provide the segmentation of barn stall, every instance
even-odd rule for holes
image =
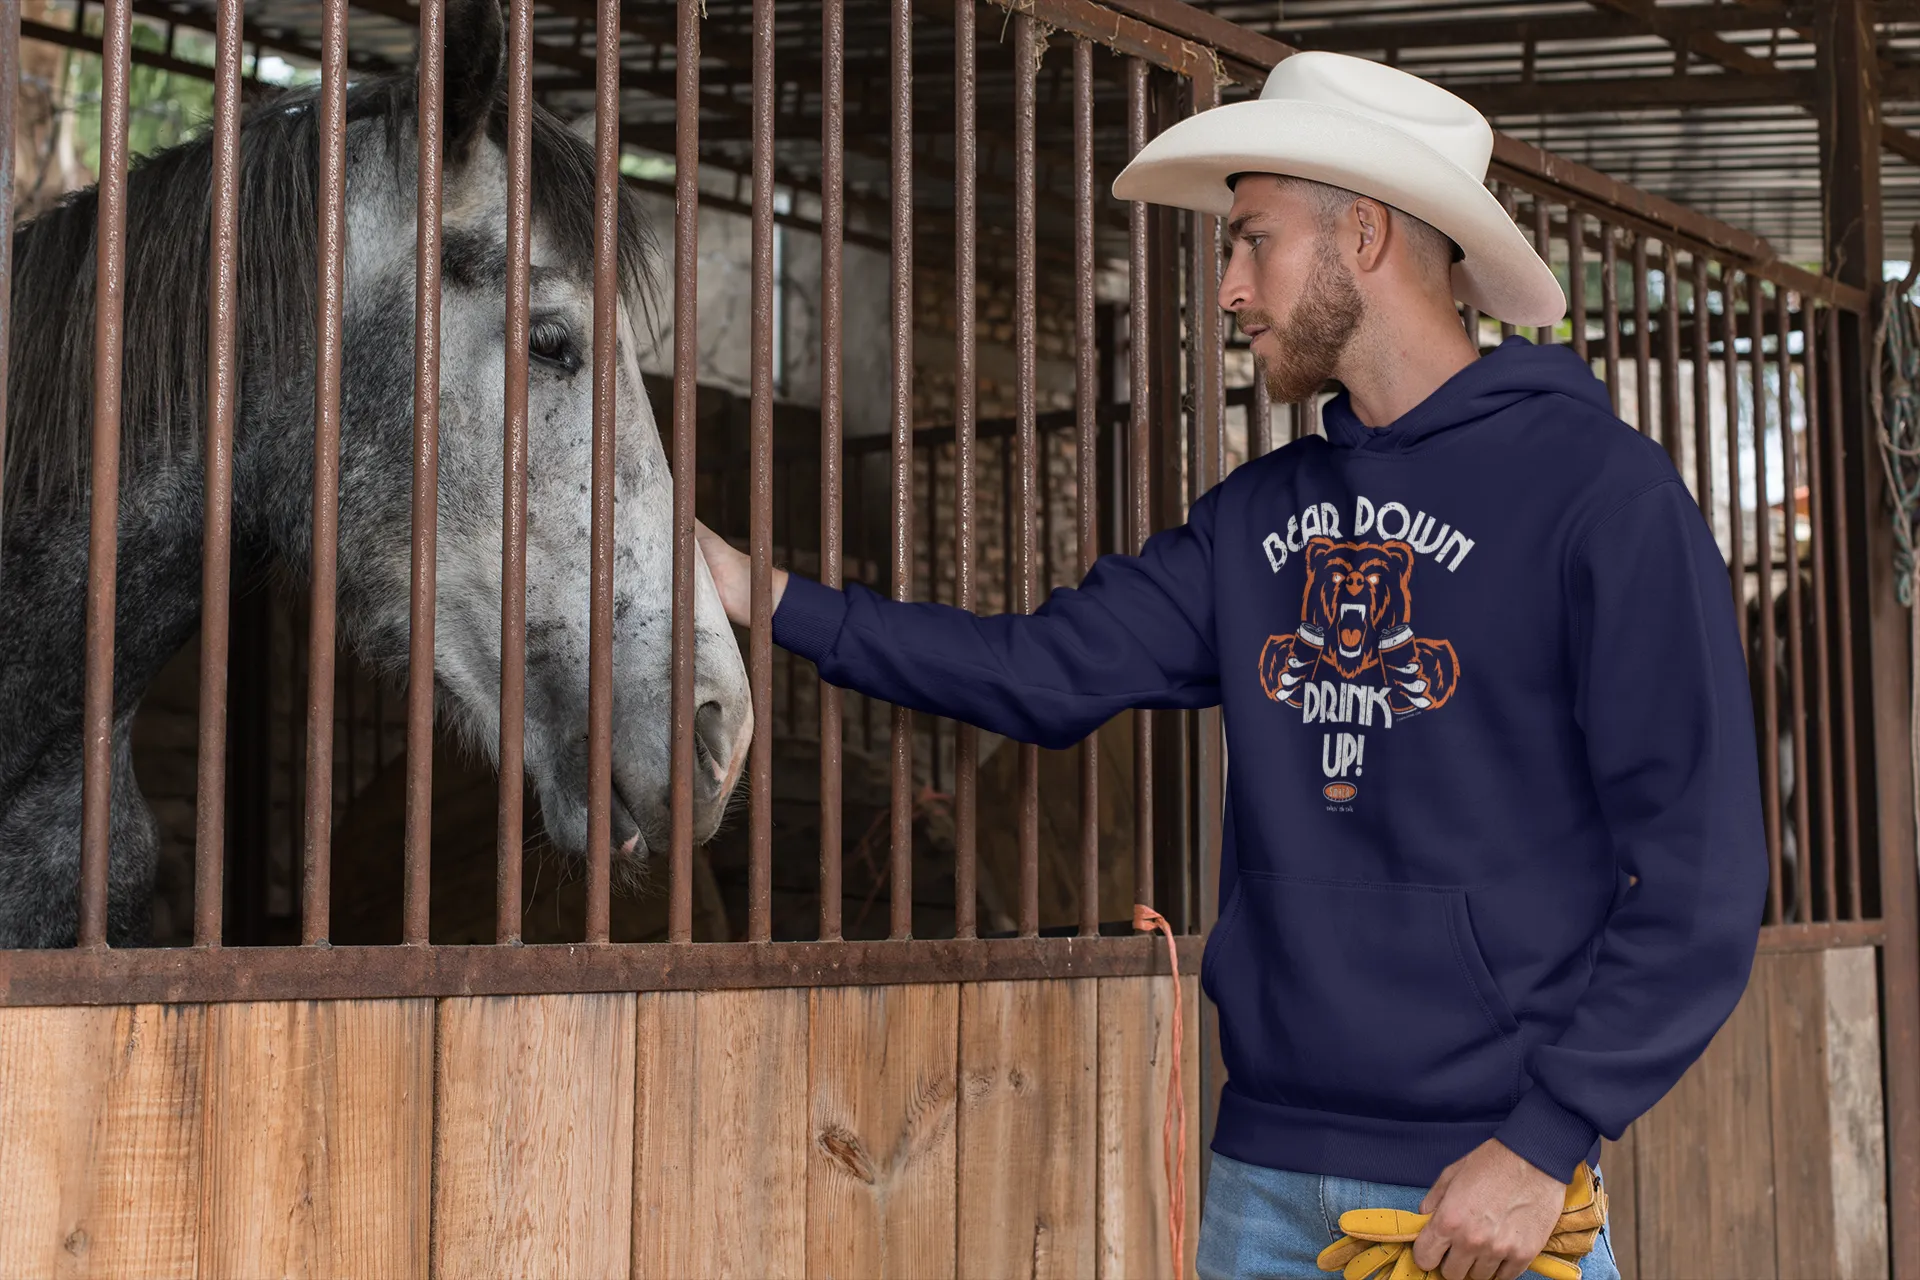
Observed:
[[[0,953],[0,1143],[31,1192],[0,1203],[0,1256],[8,1273],[1143,1274],[1171,1266],[1164,1133],[1176,1060],[1189,1117],[1182,1241],[1190,1265],[1217,1061],[1193,974],[1210,923],[1225,763],[1216,713],[1128,713],[1070,752],[1046,752],[829,689],[755,627],[741,637],[754,722],[745,811],[697,843],[693,514],[771,564],[988,611],[1029,610],[1101,552],[1132,549],[1231,469],[1317,427],[1317,405],[1274,406],[1209,301],[1220,252],[1212,220],[1109,200],[1110,178],[1146,138],[1180,115],[1252,93],[1290,45],[1179,4],[859,7],[683,4],[658,11],[518,2],[511,8],[513,120],[537,99],[594,141],[600,192],[623,186],[657,232],[664,278],[642,377],[672,474],[671,837],[641,877],[613,858],[613,413],[595,410],[593,646],[587,860],[557,853],[525,783],[527,366],[508,362],[499,579],[507,601],[494,740],[436,727],[432,638],[409,626],[398,666],[340,643],[341,456],[344,304],[316,315],[310,572],[275,577],[231,550],[233,470],[207,467],[198,634],[161,668],[130,720],[111,692],[127,587],[97,569],[87,594],[85,791],[74,949]],[[1566,283],[1576,322],[1528,336],[1571,344],[1605,377],[1624,418],[1666,445],[1716,528],[1751,645],[1775,880],[1754,987],[1706,1060],[1605,1159],[1628,1274],[1874,1274],[1920,1210],[1913,1062],[1916,1012],[1902,618],[1891,613],[1864,379],[1874,305],[1864,237],[1831,277],[1794,267],[1764,238],[1500,134],[1493,187]],[[174,6],[123,0],[22,16],[0,66],[37,41],[100,54],[102,208],[124,207],[132,71],[156,68],[213,82],[211,224],[243,257],[234,111],[281,91],[261,80],[263,48],[320,64],[319,272],[341,271],[346,82],[405,72],[420,41],[422,98],[440,100],[461,5]],[[159,821],[151,948],[107,947],[113,755],[124,743]],[[231,459],[246,325],[233,256],[208,257],[208,393],[197,429]],[[415,435],[409,616],[433,618],[440,391],[426,378],[409,406]],[[93,527],[113,531],[124,425],[107,395],[92,417]],[[100,219],[99,296],[120,298],[128,240]],[[94,330],[106,386],[133,351],[111,304]],[[420,236],[438,232],[441,157],[421,145]],[[1158,907],[1177,936],[1169,945],[1133,929],[1134,903]],[[172,53],[179,29],[210,32],[210,66]],[[509,226],[525,226],[533,194],[510,179]],[[509,272],[509,333],[533,316]],[[1463,314],[1485,346],[1508,331]],[[435,254],[414,283],[436,297]]]

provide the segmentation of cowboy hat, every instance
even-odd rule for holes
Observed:
[[[1273,68],[1258,99],[1220,106],[1181,120],[1148,142],[1113,183],[1115,199],[1163,204],[1225,217],[1234,202],[1230,178],[1242,173],[1271,173],[1318,181],[1378,199],[1439,229],[1463,254],[1451,270],[1455,297],[1496,319],[1519,325],[1553,325],[1566,314],[1566,301],[1556,278],[1484,183],[1494,135],[1485,118],[1457,95],[1406,72],[1352,56],[1314,51],[1292,54]]]

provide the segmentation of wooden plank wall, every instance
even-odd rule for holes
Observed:
[[[1613,1206],[1613,1240],[1625,1280],[1873,1280],[1889,1275],[1877,974],[1872,947],[1830,951],[1760,955],[1743,1001],[1697,1065],[1659,1105],[1602,1154],[1601,1165]]]
[[[1171,1050],[1171,980],[1145,978],[964,985],[191,1006],[0,1009],[0,1276],[824,1276],[1160,1276],[1169,1273],[1160,1131]],[[1188,1262],[1198,1229],[1197,982],[1186,976],[1185,1074],[1190,1112]]]

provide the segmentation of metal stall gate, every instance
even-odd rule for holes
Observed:
[[[133,0],[103,6],[100,188],[89,259],[93,282],[84,680],[71,942],[65,949],[0,952],[0,1146],[49,1190],[0,1207],[5,1270],[254,1270],[299,1260],[447,1274],[513,1270],[1061,1270],[1129,1274],[1166,1264],[1165,1061],[1173,1049],[1162,951],[1126,930],[1126,901],[1158,906],[1189,975],[1215,913],[1225,763],[1217,711],[1134,713],[1065,758],[1025,745],[991,756],[975,732],[823,686],[770,645],[770,572],[776,559],[896,596],[1027,612],[1101,552],[1136,548],[1232,468],[1318,427],[1317,405],[1274,406],[1211,295],[1220,269],[1217,219],[1117,207],[1104,193],[1122,163],[1176,117],[1253,92],[1288,49],[1165,0],[878,6],[679,3],[671,24],[653,17],[650,62],[617,0],[553,5],[581,44],[570,50],[530,0],[511,0],[499,134],[505,230],[504,419],[497,503],[498,684],[480,719],[498,767],[491,945],[455,945],[435,932],[435,620],[445,618],[443,269],[470,287],[464,228],[449,227],[445,183],[468,159],[450,133],[478,3],[372,7],[413,22],[420,38],[416,77],[386,83],[423,125],[389,134],[414,151],[402,873],[395,945],[333,945],[340,601],[362,588],[342,556],[342,451],[355,447],[348,323],[349,121],[374,108],[350,91],[347,0],[324,0],[315,93],[310,484],[303,494],[297,945],[242,947],[226,918],[229,885],[259,851],[236,844],[227,776],[231,610],[241,579],[257,570],[234,536],[246,451],[268,430],[248,417],[240,0],[218,0],[215,113],[207,153],[204,387],[195,419],[199,737],[191,947],[127,948],[115,900],[116,757],[141,690],[115,677],[129,583],[155,570],[121,557],[128,510],[155,452],[121,418],[127,307],[153,307],[130,225],[126,155]],[[1860,437],[1842,432],[1859,361],[1843,359],[1842,329],[1867,313],[1861,291],[1778,262],[1765,242],[1511,139],[1497,139],[1494,188],[1566,283],[1575,319],[1534,340],[1569,343],[1602,372],[1623,417],[1662,442],[1696,494],[1729,560],[1761,725],[1767,839],[1774,872],[1757,991],[1683,1089],[1606,1160],[1640,1275],[1692,1264],[1663,1215],[1705,1196],[1703,1214],[1762,1193],[1702,1176],[1749,1157],[1765,1164],[1765,1197],[1798,1188],[1789,1169],[1818,1164],[1828,1198],[1890,1195],[1896,1218],[1920,1193],[1872,1142],[1880,1129],[1877,1034],[1870,1091],[1832,1102],[1827,1062],[1861,1052],[1801,996],[1809,988],[1884,1017],[1884,1036],[1911,1036],[1916,988],[1909,833],[1889,830],[1874,772],[1875,688],[1863,626],[1864,546],[1880,518]],[[592,91],[583,898],[577,937],[535,942],[526,920],[530,481],[549,463],[530,405],[543,182],[555,171],[535,116],[535,62]],[[632,191],[672,193],[671,380],[649,383],[671,476],[670,568],[641,589],[670,600],[665,802],[654,860],[665,858],[664,938],[619,938],[616,846],[637,823],[616,750],[616,637],[635,566],[619,526],[624,227]],[[696,812],[725,758],[702,728],[694,513],[753,554],[743,941],[695,941]],[[737,208],[750,219],[750,387],[718,413],[701,381],[701,208]],[[775,226],[819,234],[818,411],[777,404]],[[849,432],[844,258],[848,244],[882,248],[887,258],[884,432]],[[56,518],[48,473],[25,460],[41,427],[0,418],[7,475],[0,533],[16,548]],[[776,858],[776,746],[815,740],[815,858]],[[1813,1274],[1793,1268],[1871,1239],[1833,1215],[1756,1244],[1715,1274]],[[951,399],[938,413],[916,399],[932,355],[917,334],[916,282],[930,265],[952,279]],[[980,299],[1010,295],[1007,411],[983,416]],[[878,739],[884,765],[883,827],[853,830],[846,761]],[[1043,302],[1057,309],[1072,374],[1044,404],[1037,365]],[[1776,1100],[1699,1138],[1710,1093]],[[0,227],[0,279],[15,291],[37,242]],[[623,172],[623,147],[671,153],[671,182]],[[749,100],[703,87],[703,65],[751,68]],[[1911,1081],[1885,1081],[1894,1134],[1917,1122]],[[780,120],[808,119],[811,162],[779,149]],[[849,50],[885,49],[885,73],[848,83]],[[982,806],[982,770],[1004,767],[1011,803]],[[17,4],[0,27],[0,68],[17,66]],[[1817,1131],[1802,1126],[1794,1089],[1821,1094]],[[702,175],[732,157],[735,195],[719,195]],[[1513,332],[1471,314],[1462,319],[1485,346]],[[622,110],[643,86],[671,121]],[[885,927],[842,904],[885,902]]]

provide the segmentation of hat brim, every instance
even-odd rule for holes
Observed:
[[[1566,316],[1566,298],[1555,276],[1498,201],[1480,181],[1418,139],[1362,114],[1323,104],[1291,99],[1247,101],[1215,108],[1181,120],[1149,142],[1113,182],[1115,199],[1168,205],[1223,217],[1235,199],[1227,178],[1241,173],[1274,173],[1327,183],[1378,199],[1435,226],[1459,246],[1464,257],[1451,268],[1455,297],[1489,316],[1519,326],[1553,325]]]

